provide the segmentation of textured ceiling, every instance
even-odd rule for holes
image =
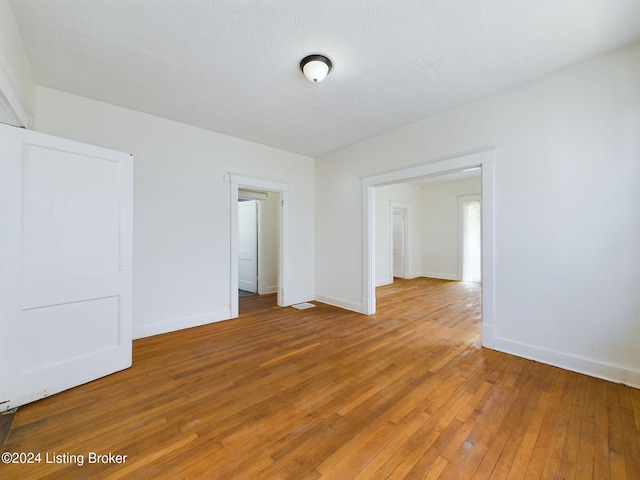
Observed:
[[[327,0],[12,0],[12,7],[38,84],[314,157],[416,121],[618,47],[640,40],[640,0],[431,0],[337,1]],[[301,57],[315,53],[327,54],[335,66],[325,81],[315,85],[306,80],[298,68]]]

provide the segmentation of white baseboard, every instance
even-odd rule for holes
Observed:
[[[481,330],[481,338],[482,346],[488,348],[492,349],[496,349],[495,346],[494,330],[493,325],[489,324],[482,323]]]
[[[363,309],[362,305],[358,303],[332,297],[329,297],[321,295],[315,295],[315,300],[319,302],[334,306],[341,308],[359,313],[363,313]]]
[[[385,277],[387,278],[380,279],[376,281],[375,286],[378,287],[388,285],[393,283],[394,279],[393,277]]]
[[[270,294],[277,293],[278,289],[278,285],[267,285],[269,286],[265,286],[259,287],[259,294]]]
[[[231,315],[230,310],[220,310],[215,312],[210,312],[205,314],[171,320],[163,322],[133,327],[133,339],[137,339],[179,330],[207,324],[230,319]]]
[[[636,388],[640,388],[640,372],[626,369],[624,368],[545,349],[530,345],[512,341],[502,338],[493,338],[494,347],[490,347],[488,343],[485,345],[485,327],[483,324],[483,345],[496,350],[561,368],[579,373],[606,380],[627,385]]]
[[[302,303],[315,301],[313,300],[316,299],[315,295],[311,294],[307,294],[305,295],[301,295],[294,297],[289,297],[284,300],[286,302],[281,306],[286,307]]]
[[[395,277],[391,276],[376,280],[375,287],[379,287],[392,284],[394,283]],[[408,279],[406,280],[427,276],[429,275],[417,274],[412,272],[408,272],[405,276],[399,278]],[[436,278],[444,278],[442,277],[433,277]]]
[[[459,281],[460,280],[457,274],[444,273],[438,272],[423,272],[420,276],[424,277],[440,279],[449,280]]]

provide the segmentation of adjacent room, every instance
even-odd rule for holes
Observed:
[[[0,0],[0,430],[2,479],[76,478],[365,479],[640,478],[640,0],[555,1],[319,0]]]

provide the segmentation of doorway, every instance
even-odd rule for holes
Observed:
[[[269,226],[277,232],[274,248],[277,252],[277,258],[270,259],[274,263],[273,270],[277,273],[274,283],[265,285],[265,290],[261,290],[260,274],[261,266],[260,258],[265,259],[266,255],[261,255],[258,247],[258,293],[277,293],[277,306],[286,306],[290,304],[287,300],[288,285],[286,247],[288,240],[287,235],[288,229],[287,220],[289,184],[231,174],[225,174],[224,178],[230,185],[230,216],[231,220],[230,231],[230,283],[229,287],[230,299],[230,318],[237,318],[239,314],[238,296],[239,274],[239,210],[238,205],[239,201],[247,191],[267,196],[273,200],[274,218],[278,219]],[[258,230],[266,230],[260,227],[260,217],[258,214]]]
[[[460,230],[460,279],[464,282],[481,283],[482,278],[481,265],[481,207],[480,196],[463,196],[458,198],[459,206]]]
[[[260,235],[258,226],[259,210],[260,202],[254,199],[239,198],[238,205],[238,294],[240,297],[247,296],[258,293],[258,285],[259,271],[258,266]]]
[[[278,246],[279,242],[278,215],[278,195],[273,192],[240,189],[238,203],[238,293],[240,297],[256,294],[262,295],[278,292]]]
[[[375,187],[389,185],[476,168],[481,168],[482,195],[482,204],[481,255],[483,270],[482,307],[482,345],[489,347],[494,347],[493,323],[495,303],[494,298],[494,244],[493,240],[494,222],[494,170],[493,166],[494,148],[476,152],[418,166],[365,178],[362,180],[363,192],[363,292],[362,313],[369,315],[376,313],[375,284]]]
[[[398,278],[404,278],[404,257],[405,253],[404,249],[405,229],[404,221],[405,211],[399,208],[392,208],[392,265],[393,277]]]
[[[388,270],[391,274],[390,283],[395,278],[410,278],[412,275],[410,270],[411,254],[410,242],[411,234],[411,204],[394,201],[389,201],[388,209],[389,213],[389,252],[388,256],[390,263]]]

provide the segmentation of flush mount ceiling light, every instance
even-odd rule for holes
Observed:
[[[328,74],[332,67],[332,63],[330,59],[325,56],[317,54],[310,55],[302,59],[300,63],[300,67],[306,78],[310,81],[316,83],[321,82]]]

